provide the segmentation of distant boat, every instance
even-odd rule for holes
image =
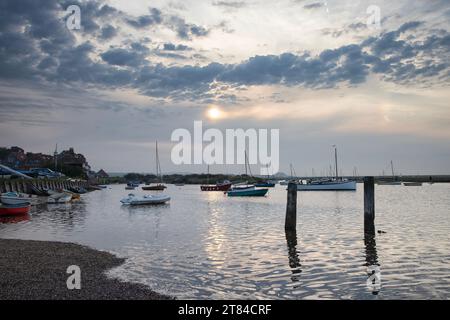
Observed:
[[[267,181],[263,182],[257,183],[254,185],[257,187],[272,188],[275,187],[275,183]]]
[[[182,183],[176,183],[173,185],[178,186],[183,186],[186,184]]]
[[[318,181],[314,181],[304,184],[297,184],[297,190],[300,191],[356,191],[356,181],[338,180],[320,180]]]
[[[166,189],[167,187],[165,185],[161,184],[154,184],[156,185],[151,185],[142,187],[142,190],[149,191],[162,191]]]
[[[129,194],[128,197],[125,198],[121,200],[121,203],[125,205],[152,205],[163,204],[169,201],[170,201],[170,197],[166,195],[160,194],[149,195],[139,196],[133,194]]]
[[[226,180],[225,180],[222,182],[218,182],[215,184],[209,184],[209,166],[208,164],[207,171],[207,184],[205,185],[200,185],[201,191],[206,191],[210,192],[215,191],[223,191],[221,192],[227,191],[231,188],[232,184],[230,181]]]
[[[135,186],[131,185],[132,184],[127,184],[127,187],[126,185],[125,190],[135,190]]]
[[[378,181],[377,184],[380,185],[402,185],[401,181],[396,181],[396,179],[394,171],[393,161],[391,160],[390,164],[391,166],[392,177],[392,181],[386,180],[388,181]]]
[[[232,184],[230,181],[226,180],[225,181],[211,185],[204,185],[200,186],[202,192],[203,191],[227,191],[231,188]]]
[[[8,216],[25,215],[29,213],[31,205],[28,203],[25,204],[23,202],[22,204],[10,205],[0,205],[0,216]]]
[[[72,194],[66,193],[67,192],[62,192],[60,193],[56,192],[54,193],[48,197],[47,202],[49,204],[61,204],[70,202],[72,199]]]
[[[141,188],[145,191],[162,191],[166,189],[167,187],[163,184],[163,180],[162,176],[160,163],[159,159],[158,148],[158,143],[156,140],[156,176],[159,177],[160,182],[159,183],[146,186],[145,186]]]
[[[265,188],[256,188],[256,186],[252,185],[249,186],[243,187],[237,187],[233,188],[227,192],[227,195],[231,197],[262,197],[266,195],[269,189]]]
[[[334,179],[327,179],[308,181],[305,183],[301,182],[297,184],[297,190],[300,191],[356,191],[356,181],[345,180],[340,178],[338,172],[337,149],[334,145],[335,165],[335,171],[336,175]]]
[[[424,184],[421,182],[404,182],[403,185],[406,186],[421,186]]]
[[[245,185],[239,184],[234,186],[228,191],[225,193],[230,197],[262,197],[266,195],[269,189],[267,188],[258,188],[254,185]],[[247,154],[245,150],[245,165],[246,177],[247,175],[247,166],[250,172],[250,176],[252,176],[249,164],[248,163]]]

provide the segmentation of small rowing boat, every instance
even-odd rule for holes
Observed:
[[[16,192],[9,192],[1,194],[0,199],[3,204],[10,205],[26,204],[27,203],[29,204],[34,203],[38,200],[37,196],[30,195]]]
[[[129,194],[127,197],[121,200],[121,203],[125,205],[152,205],[163,204],[169,201],[170,201],[170,197],[166,195],[162,194],[138,196],[134,194]]]

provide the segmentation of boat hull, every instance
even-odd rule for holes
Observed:
[[[171,198],[170,197],[165,195],[157,196],[149,196],[139,197],[132,195],[129,196],[121,200],[121,203],[125,205],[135,206],[146,205],[156,205],[163,204],[167,203]]]
[[[232,190],[227,192],[227,195],[230,197],[263,197],[267,194],[268,190],[269,189],[250,189],[248,190],[244,189],[242,190]]]
[[[230,183],[231,184],[213,185],[204,185],[200,186],[202,192],[203,191],[223,191],[221,192],[227,191],[231,188],[232,184]]]
[[[376,184],[381,185],[402,185],[402,183],[398,181],[385,182],[381,181]]]
[[[402,184],[404,184],[404,186],[421,186],[424,184],[420,182],[406,182]]]
[[[354,181],[345,181],[341,182],[329,182],[313,184],[297,184],[297,190],[300,191],[355,191],[356,189],[356,182]]]
[[[29,195],[12,192],[8,193],[5,193],[0,196],[0,199],[3,204],[10,205],[30,204],[35,202],[37,201],[37,197],[35,196],[33,197]]]
[[[275,187],[275,183],[258,183],[254,185],[257,187],[268,188],[273,188]]]
[[[22,205],[12,205],[0,206],[0,216],[10,216],[25,215],[29,213],[31,205],[30,207],[29,203],[28,205]]]
[[[158,185],[156,186],[146,186],[142,187],[142,190],[147,191],[162,191],[166,189],[167,187],[164,185]]]

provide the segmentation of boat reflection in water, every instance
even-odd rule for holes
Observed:
[[[10,216],[0,216],[0,223],[5,224],[12,224],[21,222],[25,222],[30,220],[30,215],[28,214],[24,214],[26,215]]]

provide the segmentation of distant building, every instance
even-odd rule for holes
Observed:
[[[109,178],[109,175],[102,169],[100,170],[96,173],[97,178]]]
[[[39,153],[25,152],[22,148],[16,146],[9,148],[0,148],[0,163],[14,169],[28,170],[32,168],[47,168],[54,169],[55,157],[54,155],[50,155]],[[91,169],[84,155],[75,153],[74,148],[69,148],[71,149],[63,151],[57,155],[58,168],[65,166],[80,167],[82,171],[87,173]],[[106,172],[102,171],[105,175]]]

